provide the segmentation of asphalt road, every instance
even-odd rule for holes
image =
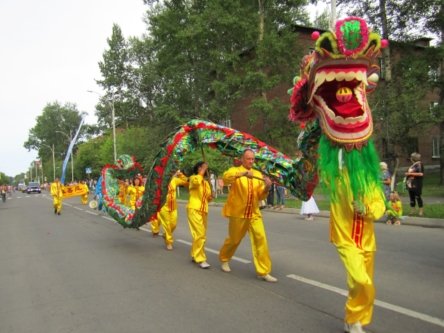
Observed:
[[[345,273],[334,248],[328,241],[328,220],[323,217],[309,223],[297,215],[266,211],[264,215],[273,264],[273,273],[280,281],[274,284],[256,280],[248,237],[244,239],[231,264],[232,273],[224,273],[219,269],[217,253],[226,235],[227,222],[221,215],[219,206],[210,209],[207,248],[208,261],[213,266],[207,270],[200,269],[190,261],[189,252],[191,239],[186,220],[184,205],[180,204],[174,251],[165,251],[162,238],[153,239],[146,230],[124,229],[109,218],[80,204],[80,198],[67,199],[61,216],[54,215],[48,194],[32,195],[17,193],[0,206],[0,333],[131,332],[342,332],[345,295]],[[375,279],[377,298],[373,321],[366,331],[382,333],[444,332],[444,229],[404,226],[397,228],[377,223],[378,248]]]

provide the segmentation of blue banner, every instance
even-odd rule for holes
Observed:
[[[62,169],[61,184],[65,184],[65,179],[66,167],[69,160],[69,158],[72,152],[73,146],[74,146],[76,142],[82,126],[84,122],[84,118],[82,118],[79,126],[77,131],[68,148],[67,153],[64,160]]]

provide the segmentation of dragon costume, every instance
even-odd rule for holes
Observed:
[[[379,159],[372,139],[373,125],[371,111],[367,101],[367,94],[377,86],[379,69],[377,62],[381,47],[387,46],[387,41],[381,40],[379,35],[369,30],[365,21],[356,17],[350,17],[336,22],[335,31],[322,33],[314,32],[311,37],[316,41],[315,51],[304,57],[300,67],[300,75],[295,78],[291,96],[290,120],[312,123],[312,126],[320,126],[322,130],[318,147],[319,159],[317,165],[320,180],[330,193],[330,238],[336,247],[347,272],[347,281],[349,293],[345,308],[345,319],[346,331],[355,332],[363,332],[361,326],[369,324],[372,316],[375,289],[373,283],[373,267],[376,245],[373,222],[381,217],[385,210],[384,196],[380,184]]]
[[[134,160],[125,154],[120,158],[118,165],[105,167],[102,172],[103,197],[107,212],[124,227],[137,228],[153,220],[165,202],[170,181],[186,155],[204,145],[217,150],[227,156],[238,157],[247,147],[255,152],[256,161],[254,167],[284,186],[295,196],[303,200],[310,198],[319,181],[329,190],[331,202],[330,236],[338,251],[346,269],[349,295],[346,305],[345,323],[347,332],[362,332],[361,326],[371,322],[374,297],[373,274],[373,262],[376,245],[372,222],[381,217],[385,209],[384,197],[379,180],[379,159],[371,137],[373,130],[371,111],[367,101],[367,94],[377,86],[379,69],[377,61],[381,48],[388,45],[377,33],[370,32],[365,21],[355,16],[337,22],[335,32],[313,33],[312,38],[316,40],[315,50],[303,58],[300,68],[300,75],[295,78],[294,87],[290,90],[291,98],[290,120],[304,123],[304,129],[296,142],[303,156],[294,160],[274,148],[246,133],[199,119],[189,121],[169,136],[162,146],[149,171],[142,201],[137,203],[134,210],[123,205],[117,199],[118,188],[116,177],[129,178],[125,173],[134,173],[137,168]]]

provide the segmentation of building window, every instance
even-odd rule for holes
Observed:
[[[440,158],[440,139],[436,137],[433,137],[432,142],[432,158]]]

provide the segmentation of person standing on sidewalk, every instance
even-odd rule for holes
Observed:
[[[241,159],[242,165],[232,167],[225,172],[223,176],[224,183],[232,185],[226,203],[223,208],[223,215],[229,219],[228,236],[225,241],[219,252],[219,259],[221,262],[221,269],[225,272],[230,272],[229,262],[235,253],[238,246],[248,230],[249,234],[257,277],[267,282],[277,282],[276,278],[270,275],[272,266],[268,246],[266,235],[261,213],[259,207],[259,202],[266,198],[273,182],[267,177],[263,176],[261,172],[252,168],[255,160],[255,153],[250,149],[246,149],[243,154]]]
[[[51,195],[53,198],[53,200],[54,214],[61,215],[62,203],[63,196],[62,187],[58,177],[56,177],[54,181],[51,185],[50,190]]]
[[[286,188],[283,186],[279,184],[277,184],[276,187],[277,201],[276,205],[276,209],[282,210],[284,208],[285,204],[285,194]]]
[[[208,204],[213,198],[210,184],[204,177],[208,169],[208,165],[206,162],[200,161],[193,168],[193,174],[189,179],[189,199],[187,207],[188,220],[190,230],[193,240],[190,253],[193,261],[197,263],[201,268],[206,269],[211,266],[207,262],[205,250],[206,235],[208,216]]]
[[[417,152],[412,153],[410,158],[412,163],[413,163],[405,174],[406,178],[406,186],[409,194],[411,211],[410,214],[414,214],[415,212],[416,202],[418,205],[418,215],[423,217],[423,201],[421,196],[422,192],[424,169],[423,165],[421,161],[421,155]]]

